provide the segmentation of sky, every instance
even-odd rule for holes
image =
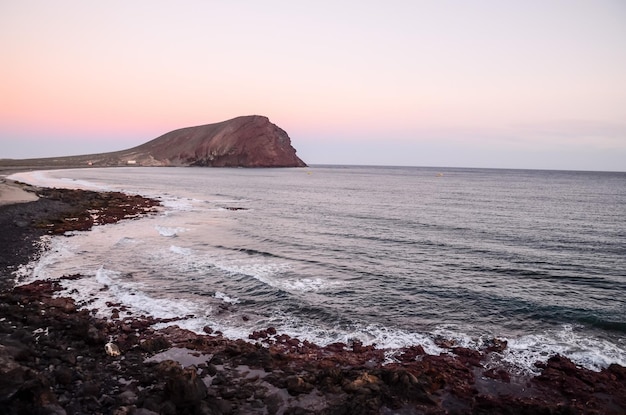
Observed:
[[[340,164],[626,171],[626,2],[622,0],[444,0],[328,1],[92,0],[0,0],[0,158],[44,157],[112,151],[136,146],[174,129],[222,121],[242,115],[261,114],[288,132],[300,158],[310,164]]]

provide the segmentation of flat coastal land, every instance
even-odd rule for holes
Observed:
[[[506,349],[506,341],[495,338],[480,350],[465,349],[443,339],[440,345],[449,352],[438,356],[426,354],[420,344],[400,350],[390,359],[387,351],[357,343],[338,343],[323,347],[283,335],[271,327],[250,334],[249,341],[227,339],[207,325],[201,335],[178,328],[175,319],[165,321],[131,313],[123,304],[111,304],[115,309],[112,319],[98,319],[90,309],[79,309],[72,299],[57,296],[62,281],[38,281],[16,287],[14,271],[36,258],[43,247],[39,242],[44,235],[67,237],[75,230],[87,231],[94,226],[156,214],[160,201],[118,193],[36,188],[4,180],[0,169],[0,382],[0,414],[121,414],[139,415],[168,414],[491,414],[622,414],[626,412],[626,368],[613,364],[599,373],[580,368],[560,355],[538,364],[539,376],[512,374],[507,367],[488,367],[489,357]],[[172,326],[157,330],[152,326],[162,321]],[[86,278],[79,274],[65,276],[61,279]]]

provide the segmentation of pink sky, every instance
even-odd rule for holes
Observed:
[[[612,170],[626,171],[626,4],[618,0],[575,1],[375,1],[316,2],[112,1],[107,2],[6,0],[0,3],[0,46],[3,58],[0,86],[0,157],[22,158],[109,151],[134,146],[176,128],[216,122],[240,115],[263,114],[288,132],[300,156],[309,163],[421,165]]]

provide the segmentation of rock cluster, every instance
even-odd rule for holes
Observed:
[[[202,336],[174,326],[155,331],[153,324],[166,321],[129,313],[122,304],[109,304],[117,310],[112,319],[98,319],[88,310],[79,310],[73,300],[54,296],[61,281],[37,281],[17,287],[6,286],[0,293],[0,414],[127,414],[131,415],[178,414],[480,414],[495,413],[518,414],[622,414],[626,406],[626,368],[614,364],[599,373],[580,368],[560,355],[538,365],[541,375],[520,377],[509,373],[506,367],[488,366],[489,357],[506,349],[506,342],[494,338],[478,350],[466,349],[449,342],[440,342],[448,352],[437,356],[428,354],[418,345],[396,351],[391,357],[387,351],[355,342],[349,344],[337,343],[322,347],[281,334],[271,327],[251,333],[249,341],[227,339],[207,326]],[[6,226],[6,215],[15,219],[16,215],[0,207],[0,225]],[[15,226],[9,230],[14,237],[31,226]],[[120,354],[105,352],[106,344],[115,345]],[[11,276],[4,267],[1,276],[5,281]],[[120,208],[126,201],[115,199]],[[79,274],[62,278],[83,278]],[[55,215],[62,217],[64,213],[58,210]]]
[[[129,195],[118,192],[98,192],[82,190],[47,188],[37,190],[38,195],[45,199],[57,201],[71,207],[62,215],[46,216],[37,221],[34,226],[44,229],[51,234],[63,234],[70,231],[80,231],[89,230],[92,226],[113,223],[123,219],[136,218],[151,211],[159,205],[158,201],[136,195]]]

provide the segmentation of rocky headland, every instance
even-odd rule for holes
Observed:
[[[29,188],[40,196],[37,201],[0,206],[0,414],[113,414],[117,415],[194,414],[588,414],[622,414],[626,412],[626,368],[614,364],[598,373],[583,369],[562,356],[554,356],[545,363],[537,363],[537,376],[513,374],[505,367],[488,365],[489,358],[507,348],[506,340],[491,339],[478,350],[467,349],[442,340],[441,345],[449,352],[439,355],[428,355],[419,344],[393,353],[355,342],[348,344],[337,343],[322,347],[278,333],[271,327],[250,334],[249,341],[227,339],[210,327],[205,327],[205,334],[191,333],[175,325],[157,330],[152,326],[160,321],[148,316],[134,315],[121,304],[111,304],[115,309],[112,319],[99,319],[90,309],[79,309],[72,299],[56,296],[61,281],[38,281],[15,287],[12,272],[39,253],[37,241],[45,234],[70,235],[72,230],[87,230],[99,224],[132,219],[158,209],[158,201],[119,193],[100,193],[89,191]],[[84,278],[80,275],[65,275],[63,279]]]
[[[286,132],[271,122],[264,116],[254,115],[240,117],[217,123],[179,129],[170,132],[136,147],[116,152],[75,156],[14,160],[16,159],[0,159],[0,165],[3,169],[20,168],[49,169],[75,167],[151,166],[193,166],[216,167],[306,167],[305,163],[296,155],[296,150],[292,147],[290,138]]]

